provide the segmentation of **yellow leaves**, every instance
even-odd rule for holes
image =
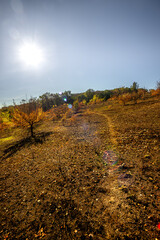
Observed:
[[[104,101],[104,98],[100,98],[95,94],[91,100],[90,99],[89,104],[93,104],[100,103]]]
[[[0,139],[0,143],[2,143],[10,141],[14,139],[14,137],[12,136],[4,138],[2,138]]]

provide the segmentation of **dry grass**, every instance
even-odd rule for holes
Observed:
[[[1,219],[2,229],[0,233],[2,239],[18,239],[23,240],[44,239],[155,239],[159,237],[159,232],[157,225],[159,220],[159,205],[160,195],[159,191],[160,119],[159,113],[160,102],[153,100],[146,100],[136,105],[119,106],[119,104],[109,103],[109,107],[103,104],[92,106],[79,112],[68,124],[50,121],[37,128],[37,135],[35,139],[25,138],[21,136],[18,141],[8,145],[2,143],[3,157],[1,164]],[[104,151],[111,149],[118,155],[118,162],[116,166],[106,165],[103,156]],[[124,178],[123,174],[128,174],[129,178]]]

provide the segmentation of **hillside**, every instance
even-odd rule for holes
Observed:
[[[0,140],[1,146],[1,160],[0,164],[1,170],[1,200],[0,204],[1,210],[1,239],[18,239],[22,240],[43,239],[92,239],[96,240],[109,239],[159,239],[160,231],[157,226],[160,221],[160,187],[159,183],[160,171],[160,101],[152,98],[140,101],[136,104],[131,103],[125,106],[120,105],[114,101],[110,101],[83,107],[75,114],[73,121],[48,121],[38,127],[36,140],[23,136],[20,129],[16,130],[16,139],[11,132]]]

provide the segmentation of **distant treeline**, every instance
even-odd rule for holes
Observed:
[[[43,108],[41,109],[45,112],[53,108],[60,106],[64,104],[71,104],[76,108],[80,105],[85,105],[98,103],[106,101],[109,99],[117,100],[124,105],[125,105],[125,103],[133,100],[135,104],[139,98],[144,98],[148,92],[149,94],[153,96],[159,96],[160,94],[160,81],[158,82],[157,83],[157,89],[155,90],[150,90],[150,92],[146,89],[143,88],[139,88],[139,86],[137,82],[133,82],[133,83],[130,87],[126,87],[116,88],[112,90],[95,91],[92,89],[88,89],[86,92],[74,94],[69,91],[65,91],[61,93],[53,93],[47,92],[37,98],[35,98],[31,97],[28,101],[24,99],[22,99],[19,105],[26,105],[30,103],[32,103],[32,108],[35,104],[35,108],[36,110],[37,106]],[[17,105],[13,99],[13,105]],[[4,110],[7,108],[5,107],[4,107],[0,110]],[[9,108],[12,108],[12,106],[9,106]]]
[[[47,119],[57,120],[61,119],[65,122],[69,118],[71,122],[75,122],[74,114],[78,112],[80,108],[84,107],[88,105],[96,104],[107,101],[112,101],[117,102],[125,106],[129,101],[132,104],[136,104],[138,100],[142,100],[149,97],[160,97],[160,82],[157,83],[157,89],[148,91],[148,90],[139,87],[139,86],[135,81],[130,87],[124,87],[113,89],[114,90],[94,91],[93,89],[89,89],[83,93],[72,94],[71,91],[66,91],[62,93],[56,93],[56,94],[48,92],[36,98],[31,97],[29,100],[22,99],[18,106],[13,100],[13,105],[0,109],[0,130],[2,130],[16,126],[25,128],[29,128],[32,138],[34,135],[33,131],[37,123],[39,123]]]

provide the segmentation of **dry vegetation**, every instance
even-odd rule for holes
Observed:
[[[159,166],[160,162],[160,100],[151,98],[140,101],[136,104],[131,103],[125,106],[111,101],[83,108],[69,118],[65,116],[60,120],[45,122],[37,128],[35,138],[28,137],[24,138],[24,132],[17,128],[3,132],[0,139],[1,147],[1,199],[0,203],[1,211],[1,239],[18,239],[22,240],[43,239],[96,239],[149,239],[158,240],[160,232],[157,225],[160,220],[159,210],[160,206]],[[117,156],[117,164],[113,166],[105,159],[104,151],[112,150]]]

